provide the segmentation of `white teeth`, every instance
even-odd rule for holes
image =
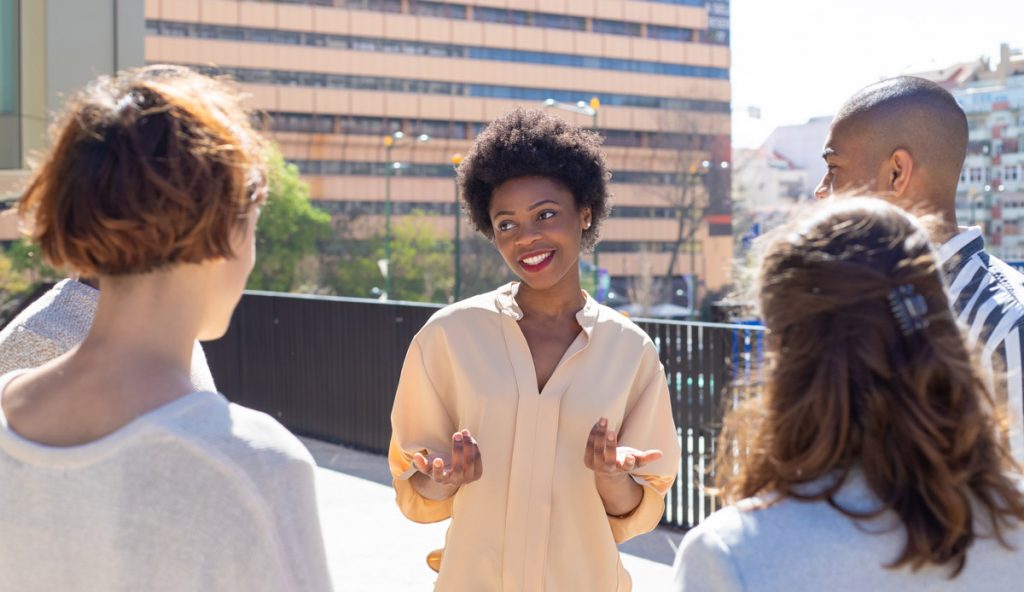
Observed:
[[[531,266],[535,266],[539,264],[548,258],[553,252],[546,253],[531,257],[522,259],[521,261],[526,264]]]

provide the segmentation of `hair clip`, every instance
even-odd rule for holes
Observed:
[[[927,303],[923,296],[917,293],[913,286],[909,284],[904,284],[890,290],[888,297],[890,308],[904,336],[908,336],[914,332],[925,328],[930,324],[926,317],[928,313]]]

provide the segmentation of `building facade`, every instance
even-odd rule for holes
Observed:
[[[141,0],[0,0],[0,140],[0,211],[0,243],[19,237],[17,221],[9,207],[17,197],[25,181],[31,155],[46,147],[48,126],[54,113],[59,112],[65,97],[97,76],[144,64],[144,6]]]
[[[989,76],[959,86],[952,91],[967,113],[969,129],[968,152],[958,188],[957,211],[959,220],[983,226],[990,251],[1008,259],[1018,261],[1024,260],[1024,145],[1024,59],[1012,57],[1005,45],[1001,63]]]
[[[298,165],[317,205],[338,216],[359,217],[379,229],[389,208],[395,218],[424,210],[446,234],[453,232],[455,205],[452,156],[466,153],[475,135],[490,121],[517,106],[544,108],[546,101],[561,117],[600,130],[613,176],[614,214],[605,227],[597,264],[616,278],[633,277],[642,266],[666,267],[679,235],[678,218],[694,207],[699,225],[674,270],[679,274],[696,273],[707,290],[728,282],[731,251],[729,24],[729,2],[697,0],[469,0],[454,2],[407,0],[146,0],[146,61],[184,64],[236,78],[266,115],[266,124],[288,160]],[[699,189],[686,205],[677,202],[675,189],[683,179],[699,179]]]

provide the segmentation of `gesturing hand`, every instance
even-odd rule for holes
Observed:
[[[630,447],[617,445],[617,433],[607,427],[607,418],[602,418],[593,426],[589,435],[584,458],[585,465],[600,476],[612,477],[625,474],[636,468],[642,467],[663,457],[662,451],[655,449],[643,451]]]
[[[452,435],[452,455],[443,454],[426,456],[421,453],[415,453],[412,460],[417,470],[430,478],[433,482],[454,489],[477,480],[482,476],[482,462],[480,453],[477,443],[468,430],[463,430]]]

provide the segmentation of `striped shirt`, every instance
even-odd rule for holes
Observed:
[[[969,343],[981,351],[981,359],[990,380],[996,375],[1000,381],[1005,380],[1005,389],[995,389],[1008,394],[1007,409],[1010,427],[1010,444],[1014,457],[1024,463],[1024,362],[1024,275],[1001,260],[985,252],[984,241],[980,228],[972,227],[964,229],[940,247],[938,252],[949,287],[951,302],[959,321],[966,327]],[[997,371],[1004,367],[1005,359],[1005,374]]]

